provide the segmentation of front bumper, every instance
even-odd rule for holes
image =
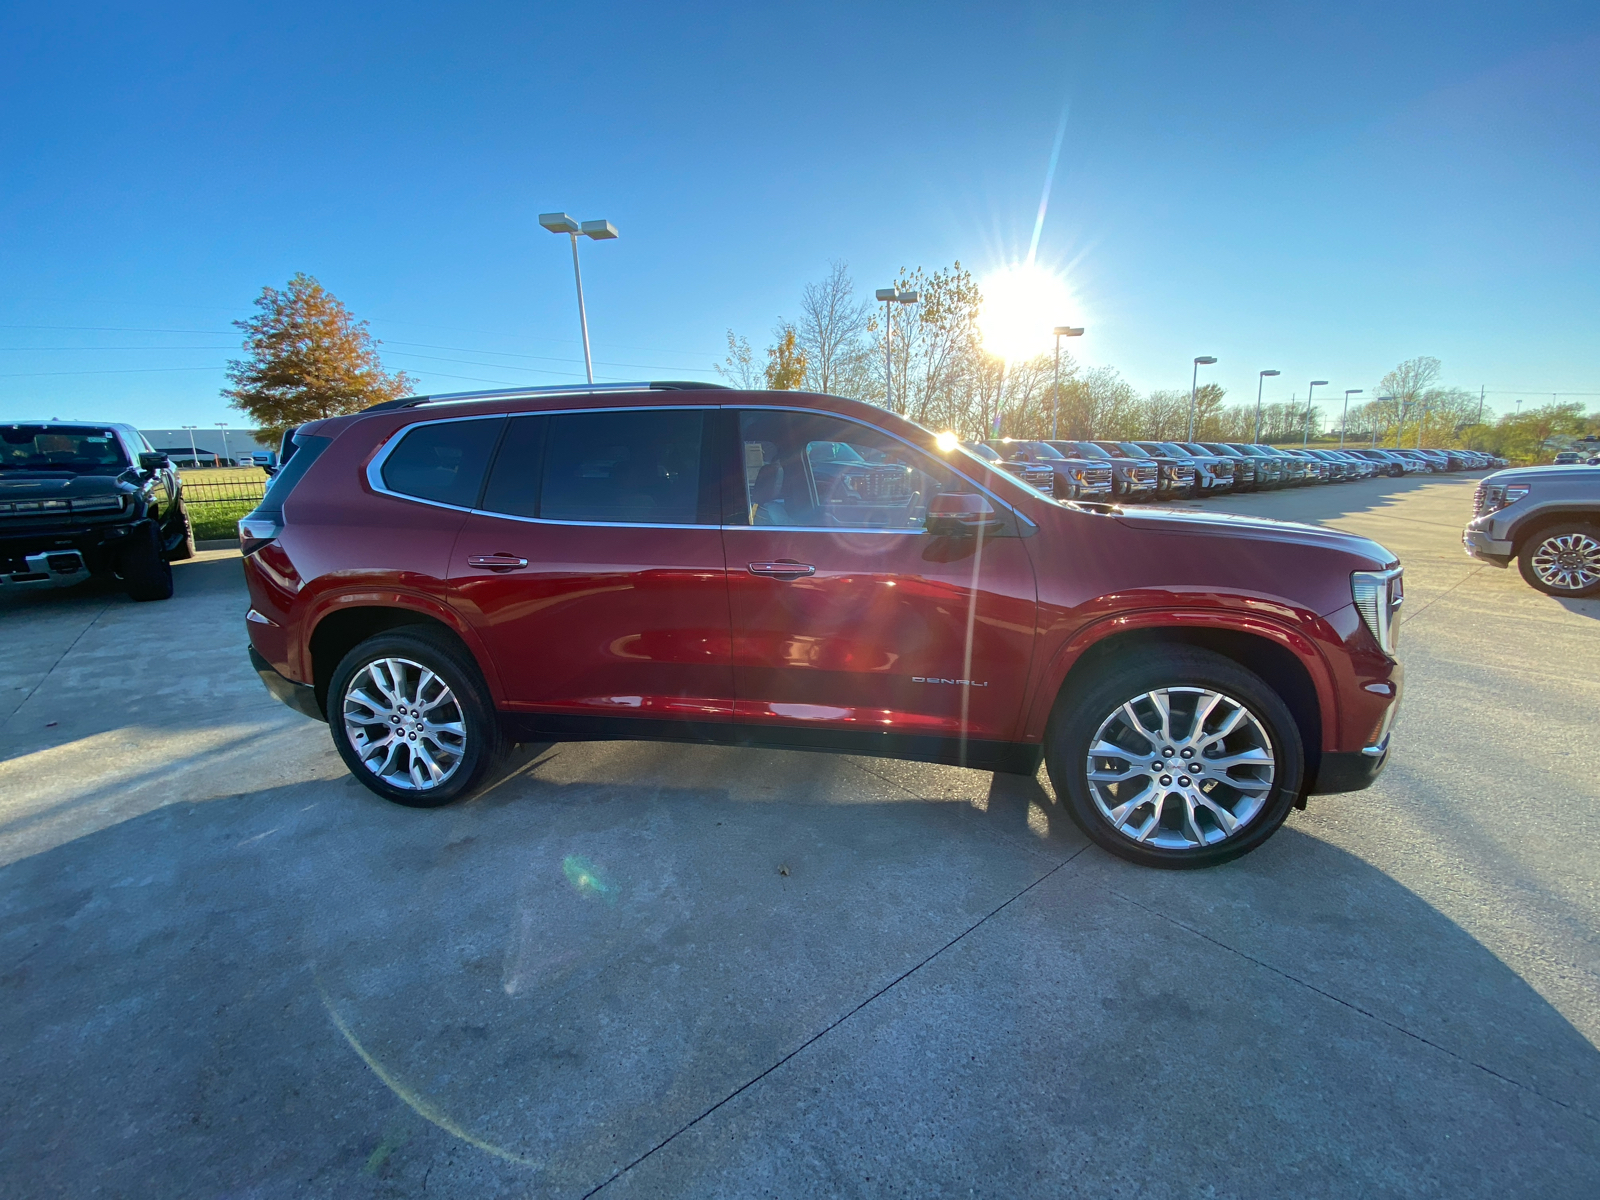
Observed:
[[[251,645],[248,649],[251,663],[270,694],[288,707],[301,714],[325,722],[325,716],[318,702],[315,689],[309,685],[290,680],[279,674],[265,658]]]
[[[1464,530],[1462,540],[1466,552],[1473,557],[1502,568],[1507,567],[1514,556],[1514,544],[1509,541],[1502,541],[1491,538],[1486,530],[1469,527]]]
[[[100,525],[77,524],[55,529],[0,530],[0,586],[65,587],[82,582],[94,574],[104,574],[115,569],[118,555],[130,532],[139,523],[123,520]]]
[[[1386,735],[1379,744],[1354,753],[1342,752],[1323,752],[1315,782],[1309,790],[1311,794],[1331,794],[1352,792],[1366,789],[1373,784],[1386,766],[1393,735]]]

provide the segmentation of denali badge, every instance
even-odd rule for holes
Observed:
[[[940,684],[957,685],[973,687],[988,687],[987,681],[976,681],[965,679],[959,679],[924,677],[912,677],[913,682],[932,684]]]

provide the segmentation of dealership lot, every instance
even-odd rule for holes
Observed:
[[[1591,1195],[1600,1164],[1600,805],[1590,759],[1600,692],[1600,601],[1556,601],[1460,552],[1474,479],[1419,477],[1206,501],[1204,506],[1329,524],[1378,539],[1406,563],[1405,705],[1389,770],[1370,792],[1314,799],[1261,851],[1215,871],[1141,871],[1088,847],[1040,781],[905,763],[752,750],[607,743],[525,747],[485,796],[434,813],[393,808],[347,778],[323,728],[271,702],[246,663],[237,555],[212,551],[179,566],[174,600],[138,606],[110,589],[0,596],[0,970],[4,1176],[19,1195],[352,1195],[817,1194]]]

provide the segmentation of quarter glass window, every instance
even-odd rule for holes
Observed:
[[[491,451],[505,422],[502,417],[420,425],[407,432],[382,465],[382,477],[387,487],[401,494],[462,507],[475,506]]]
[[[957,477],[940,463],[867,425],[819,414],[750,410],[740,413],[740,440],[743,458],[743,482],[750,525],[870,529],[922,529],[931,498],[941,492],[962,490]]]
[[[582,522],[658,524],[696,524],[699,504],[704,413],[696,410],[626,410],[554,415],[550,418],[538,514],[543,519]]]

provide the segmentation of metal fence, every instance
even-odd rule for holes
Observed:
[[[247,502],[259,502],[263,497],[267,480],[253,480],[206,482],[185,482],[182,491],[184,503],[191,506],[212,503]]]

